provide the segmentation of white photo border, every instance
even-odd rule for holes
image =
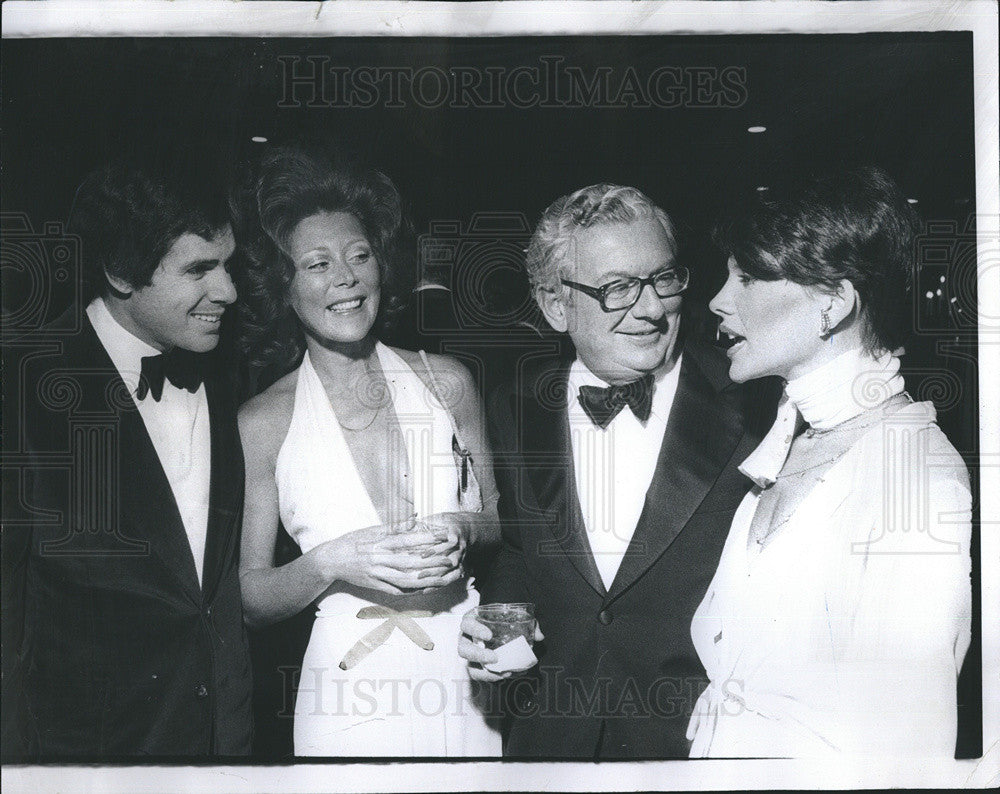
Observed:
[[[343,36],[485,36],[587,34],[845,33],[923,31],[972,31],[975,107],[976,203],[980,233],[995,244],[1000,228],[1000,201],[998,136],[997,5],[993,1],[877,0],[870,2],[694,2],[547,2],[535,1],[494,3],[338,2],[240,2],[232,0],[148,0],[92,2],[14,0],[3,5],[3,37],[214,36],[338,37]],[[562,791],[905,787],[986,787],[1000,783],[1000,546],[1000,310],[1000,266],[994,245],[979,247],[979,285],[980,417],[982,549],[983,759],[966,761],[881,760],[854,765],[838,761],[686,761],[591,763],[449,762],[300,764],[284,766],[56,767],[7,766],[1,780],[7,791],[235,792],[558,790]]]

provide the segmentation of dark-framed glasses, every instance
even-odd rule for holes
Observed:
[[[597,300],[605,312],[617,311],[630,308],[635,305],[647,285],[652,286],[658,297],[667,298],[680,294],[688,287],[689,273],[687,267],[677,266],[658,271],[645,278],[618,279],[598,287],[591,286],[561,278],[562,284],[582,292]]]

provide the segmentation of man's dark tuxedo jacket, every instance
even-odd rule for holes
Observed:
[[[727,380],[728,362],[722,352],[701,343],[685,343],[679,381],[655,470],[637,528],[609,591],[605,589],[589,546],[576,492],[566,406],[567,364],[524,366],[516,385],[493,396],[489,412],[503,526],[503,544],[492,571],[482,582],[482,602],[533,602],[545,640],[539,646],[540,663],[525,677],[508,681],[497,694],[509,718],[504,755],[559,758],[686,757],[690,746],[684,735],[694,703],[707,681],[690,636],[691,619],[714,573],[734,512],[751,484],[736,468],[755,447],[775,414],[773,386],[738,387]]]
[[[238,556],[244,480],[242,451],[230,391],[214,379],[206,382],[211,432],[210,502],[202,586],[173,493],[134,401],[82,311],[77,332],[16,341],[5,348],[4,452],[13,466],[5,467],[5,501],[14,499],[3,529],[3,662],[4,758],[241,755],[249,752],[251,735],[251,676],[238,575]]]

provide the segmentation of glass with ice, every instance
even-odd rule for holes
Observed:
[[[484,643],[486,648],[497,652],[498,659],[496,663],[483,665],[493,672],[505,672],[525,670],[534,665],[537,660],[531,649],[535,641],[536,620],[534,614],[534,605],[530,603],[499,603],[478,606],[474,612],[475,619],[489,629],[492,634],[492,638]]]

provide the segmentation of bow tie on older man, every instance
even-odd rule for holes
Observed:
[[[648,420],[651,410],[654,382],[651,373],[630,383],[605,387],[587,386],[580,386],[578,398],[583,409],[590,419],[601,429],[605,429],[627,404],[635,416],[642,421]]]

